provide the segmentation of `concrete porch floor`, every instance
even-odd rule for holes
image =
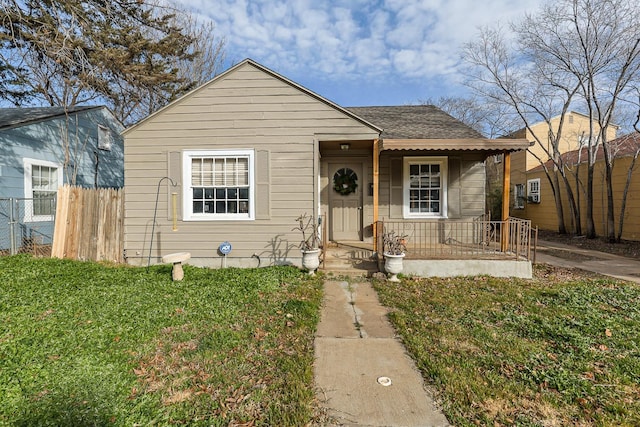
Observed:
[[[530,261],[521,260],[517,261],[512,254],[486,254],[480,257],[458,254],[448,256],[430,257],[413,256],[409,250],[404,260],[404,274],[422,277],[443,277],[477,275],[487,275],[499,277],[517,277],[532,278],[532,266]],[[377,257],[370,243],[358,241],[331,241],[327,246],[324,256],[324,262],[320,266],[320,271],[337,276],[370,277],[379,271]]]

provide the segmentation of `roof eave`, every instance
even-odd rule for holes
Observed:
[[[0,130],[7,130],[21,127],[55,119],[66,115],[79,113],[96,109],[105,108],[104,106],[101,105],[97,106],[87,106],[71,107],[67,110],[59,113],[45,115],[35,118],[26,118],[22,119],[9,123],[0,125]],[[25,107],[28,108],[40,108],[38,107]]]

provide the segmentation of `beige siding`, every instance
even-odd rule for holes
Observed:
[[[448,217],[452,219],[477,217],[485,212],[485,170],[482,156],[476,153],[462,152],[452,153],[430,152],[382,152],[380,162],[380,190],[379,215],[380,219],[403,220],[402,207],[402,176],[403,156],[448,156]]]
[[[293,231],[295,217],[304,212],[316,213],[318,198],[314,194],[314,181],[319,172],[314,170],[314,161],[319,154],[313,150],[319,134],[343,135],[344,139],[370,140],[377,137],[377,132],[322,101],[249,63],[245,63],[175,103],[126,133],[125,154],[125,246],[130,263],[146,263],[157,185],[162,177],[176,174],[168,164],[168,153],[199,149],[255,149],[256,188],[262,176],[261,192],[255,196],[259,203],[268,203],[268,208],[262,216],[256,211],[256,220],[250,221],[178,221],[178,231],[172,231],[169,193],[177,190],[163,184],[158,205],[156,232],[152,254],[152,263],[163,254],[180,251],[190,251],[196,265],[220,265],[217,247],[224,241],[231,242],[233,249],[229,257],[229,265],[255,265],[251,255],[258,254],[264,263],[297,263],[300,256],[298,247],[300,236]],[[259,169],[258,152],[267,152],[267,172]]]
[[[485,213],[485,181],[486,177],[484,160],[479,154],[473,155],[465,155],[462,162],[461,181],[461,217],[475,217]]]

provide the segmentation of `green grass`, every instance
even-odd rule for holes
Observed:
[[[375,283],[382,302],[392,309],[390,318],[425,378],[433,387],[448,419],[456,426],[491,425],[518,426],[613,425],[640,426],[640,285],[548,267],[536,266],[534,280],[504,279],[485,277],[437,279],[418,279],[404,278],[400,284]]]
[[[171,282],[170,266],[158,266],[151,269],[107,266],[101,264],[17,256],[0,258],[0,403],[0,425],[30,426],[39,425],[157,425],[178,424],[223,426],[236,424],[294,426],[308,424],[317,416],[313,386],[313,340],[321,299],[321,282],[304,275],[294,268],[281,267],[250,270],[227,269],[217,271],[186,266],[184,282]]]

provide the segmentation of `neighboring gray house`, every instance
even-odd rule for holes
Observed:
[[[440,223],[474,218],[484,213],[485,199],[484,160],[488,155],[527,148],[529,142],[522,140],[489,140],[433,106],[343,108],[251,60],[245,60],[237,65],[125,131],[125,247],[128,263],[146,264],[148,255],[154,263],[168,253],[186,251],[191,253],[191,263],[206,266],[256,266],[258,257],[263,264],[300,264],[299,235],[292,230],[297,216],[304,212],[326,218],[325,228],[329,239],[341,242],[372,242],[373,223],[383,218],[401,222]],[[231,243],[232,251],[226,257],[217,250],[222,242]],[[160,199],[155,212],[157,190]]]
[[[53,216],[55,212],[55,196],[59,187],[64,184],[73,184],[84,187],[122,187],[124,183],[123,162],[123,139],[120,134],[124,127],[105,106],[79,106],[70,108],[56,107],[28,108],[0,108],[0,249],[9,249],[11,236],[18,247],[25,241],[31,241],[33,233],[37,233],[39,242],[50,243]]]

